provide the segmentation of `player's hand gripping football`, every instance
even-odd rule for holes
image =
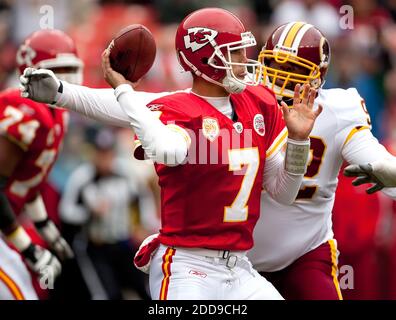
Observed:
[[[133,83],[125,79],[125,77],[121,74],[117,72],[111,67],[110,60],[109,56],[110,56],[110,48],[106,48],[102,54],[102,69],[104,76],[104,78],[109,85],[114,89],[118,87],[119,85],[124,84],[128,84],[134,87],[139,83],[139,79],[138,81]]]
[[[303,91],[302,98],[300,98],[300,91],[301,85],[297,84],[294,91],[293,106],[289,107],[284,101],[281,102],[281,106],[288,131],[289,138],[296,140],[306,140],[308,139],[316,119],[322,111],[322,107],[320,104],[317,110],[313,110],[314,102],[316,96],[317,90],[313,89],[307,83],[303,87]]]

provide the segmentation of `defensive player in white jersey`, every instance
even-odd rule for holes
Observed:
[[[330,60],[330,47],[326,38],[312,25],[302,22],[291,22],[278,27],[270,36],[259,57],[264,67],[263,80],[277,95],[278,101],[282,100],[291,105],[293,96],[293,89],[296,84],[309,83],[319,90],[314,103],[323,105],[323,114],[318,118],[310,135],[311,149],[309,164],[302,185],[295,202],[290,206],[283,205],[274,200],[264,189],[261,200],[261,216],[254,232],[255,244],[249,255],[254,266],[270,280],[286,299],[343,299],[337,279],[337,247],[332,228],[332,212],[337,184],[337,178],[343,161],[356,165],[386,160],[394,163],[394,159],[371,133],[370,118],[363,99],[355,89],[321,89]],[[386,193],[396,195],[395,190],[387,189]]]

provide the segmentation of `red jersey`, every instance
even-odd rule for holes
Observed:
[[[53,108],[49,108],[44,104],[20,97],[20,90],[8,90],[0,93],[0,134],[6,137],[12,142],[20,146],[25,152],[22,160],[18,165],[9,179],[6,188],[6,194],[15,213],[20,213],[26,202],[32,201],[36,196],[43,184],[57,157],[68,123],[68,112],[64,110]]]
[[[160,114],[160,120],[165,124],[174,124],[184,129],[191,140],[186,163],[178,166],[155,165],[161,189],[161,215],[162,227],[159,238],[161,243],[171,246],[196,247],[224,250],[249,250],[253,245],[252,232],[260,213],[260,197],[263,179],[263,171],[267,151],[286,126],[273,93],[260,85],[259,87],[248,87],[243,93],[231,95],[231,103],[237,117],[234,121],[225,116],[205,100],[191,93],[178,93],[163,97],[152,102],[147,106]]]

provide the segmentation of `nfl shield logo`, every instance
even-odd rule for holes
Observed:
[[[218,122],[216,118],[212,118],[208,117],[203,119],[202,127],[203,131],[203,135],[209,140],[212,142],[216,139],[219,134],[220,131]]]
[[[240,133],[238,134],[242,133],[243,129],[243,127],[242,123],[238,122],[237,122],[233,124],[233,126],[237,133]]]
[[[265,127],[264,118],[262,114],[256,114],[254,117],[253,123],[254,129],[259,135],[264,136],[265,134]]]

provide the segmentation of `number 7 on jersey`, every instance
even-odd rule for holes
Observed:
[[[248,216],[248,208],[247,203],[251,193],[257,174],[260,163],[259,152],[257,147],[255,148],[233,149],[228,151],[229,159],[229,171],[233,171],[233,174],[237,174],[236,171],[242,170],[244,165],[247,166],[245,174],[239,191],[231,206],[226,206],[224,209],[224,222],[239,222],[246,221]]]

